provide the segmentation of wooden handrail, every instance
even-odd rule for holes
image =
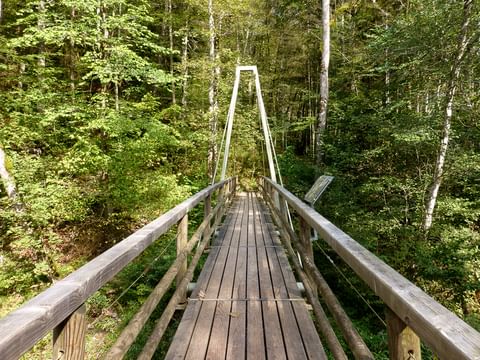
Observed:
[[[322,297],[330,312],[342,333],[355,359],[367,360],[374,359],[374,357],[363,340],[350,319],[328,285],[319,272],[313,260],[313,254],[308,255],[303,243],[301,243],[299,238],[291,228],[286,211],[286,207],[284,202],[279,203],[281,208],[280,210],[276,208],[273,200],[262,186],[264,193],[264,198],[270,207],[272,218],[279,227],[280,233],[280,239],[288,253],[297,273],[304,284],[308,299],[311,304],[318,321],[320,331],[326,339],[329,347],[333,354],[335,359],[342,359],[342,354],[335,354],[339,350],[335,350],[336,344],[332,342],[327,325],[332,328],[322,310],[316,310],[320,305],[314,294],[308,294],[308,288],[304,282],[310,283],[316,286],[315,294],[319,293]],[[309,230],[302,235],[307,235],[307,239],[303,240],[310,242],[311,234]],[[302,264],[297,257],[300,253]]]
[[[319,235],[372,290],[375,294],[379,296],[389,308],[401,321],[409,327],[442,359],[480,359],[480,333],[467,324],[453,313],[440,304],[353,239],[287,190],[263,176],[267,190],[278,195],[288,203],[304,221],[317,231]]]
[[[231,178],[209,186],[134,233],[65,278],[57,282],[49,288],[0,320],[0,356],[1,360],[16,359],[31,348],[37,342],[71,315],[95,292],[111,279],[156,240],[178,222],[192,209],[205,199],[210,198],[215,191],[222,190],[227,186],[230,191],[234,191],[236,179]]]
[[[146,300],[128,324],[122,331],[115,343],[110,349],[105,358],[107,360],[121,359],[127,352],[151,315],[159,303],[170,287],[174,279],[177,275],[180,267],[187,259],[194,247],[197,246],[197,251],[204,248],[203,243],[207,244],[215,228],[211,228],[207,233],[205,230],[209,225],[212,218],[216,218],[214,227],[220,222],[225,206],[226,198],[218,202],[214,210],[206,215],[203,222],[197,229],[188,242],[186,247],[178,254],[175,260]],[[198,241],[202,238],[201,244]]]

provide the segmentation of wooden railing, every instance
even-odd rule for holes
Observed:
[[[421,359],[420,339],[441,359],[451,360],[470,359],[480,359],[480,333],[467,324],[350,237],[291,193],[269,179],[264,177],[261,185],[265,198],[269,204],[275,221],[279,227],[282,239],[301,278],[306,284],[307,295],[321,326],[325,317],[317,298],[317,291],[322,297],[342,331],[356,359],[369,359],[373,357],[364,344],[349,321],[328,287],[314,263],[310,234],[312,227],[318,234],[369,287],[377,295],[382,299],[387,308],[386,314],[390,359]],[[334,340],[327,340],[331,329],[322,329],[335,358],[346,358]],[[291,228],[286,208],[287,203],[298,217],[299,229],[298,234]],[[302,263],[298,261],[296,251],[301,255]]]
[[[177,283],[176,290],[156,326],[154,333],[147,343],[141,357],[148,358],[148,354],[152,354],[161,338],[176,307],[185,297],[187,285],[191,281],[196,265],[212,234],[223,215],[227,205],[235,192],[237,178],[231,178],[206,188],[131,235],[62,280],[56,283],[18,309],[0,320],[0,360],[16,359],[30,349],[49,332],[53,330],[53,359],[82,359],[84,355],[86,326],[85,301],[110,280],[164,233],[177,224],[177,257],[147,300],[125,329],[107,356],[112,359],[121,358],[129,348],[155,308],[170,287],[175,278]],[[204,220],[188,241],[188,212],[204,201]],[[188,256],[196,244],[198,245],[191,261],[187,264]],[[216,207],[212,209],[212,197],[216,195]]]

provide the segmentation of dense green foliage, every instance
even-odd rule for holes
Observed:
[[[462,2],[445,0],[375,1],[336,1],[332,7],[332,52],[330,72],[330,98],[323,167],[314,168],[314,130],[319,108],[319,81],[321,49],[321,8],[319,0],[214,1],[217,56],[214,64],[209,61],[209,28],[207,3],[194,0],[175,1],[170,12],[166,4],[144,0],[127,1],[13,0],[2,3],[0,41],[0,146],[7,154],[6,166],[16,183],[18,199],[11,201],[0,183],[0,298],[8,299],[6,307],[58,279],[208,183],[207,156],[210,133],[208,93],[213,66],[219,66],[218,100],[220,109],[218,144],[228,106],[236,63],[258,65],[267,109],[286,187],[302,196],[320,172],[336,176],[317,209],[413,282],[477,327],[480,322],[480,108],[479,5],[474,4],[468,37],[475,39],[464,56],[453,106],[452,133],[432,228],[427,232],[421,227],[440,142],[448,87],[462,23]],[[255,178],[266,170],[252,80],[242,79],[229,172],[240,175],[243,187],[253,187]],[[92,300],[92,310],[103,306],[145,266],[146,260],[126,270],[110,294],[108,288]],[[363,329],[377,346],[383,336],[370,329]],[[149,290],[153,283],[132,290],[134,298]],[[328,273],[328,262],[319,254],[319,264]],[[129,298],[122,305],[137,302]]]

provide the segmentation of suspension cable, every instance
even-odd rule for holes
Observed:
[[[110,310],[137,282],[151,270],[153,265],[162,257],[171,246],[176,238],[172,237],[157,256],[146,266],[142,272],[127,288],[123,290],[121,294],[112,301],[107,307],[102,309],[102,313],[88,326],[92,327],[94,326],[107,315],[108,310]]]
[[[323,254],[327,259],[333,266],[335,269],[344,279],[357,294],[367,306],[374,314],[385,327],[387,327],[387,325],[383,319],[375,310],[368,301],[360,292],[336,264],[335,263],[331,257],[326,253],[324,249],[320,246],[318,241],[315,241],[317,242],[313,242],[317,245],[318,250],[319,248]]]
[[[273,141],[273,140],[270,128],[268,121],[266,122],[267,126],[268,140],[273,151],[274,161],[277,168],[277,171],[280,183],[281,186],[284,187],[283,180],[281,174],[278,160],[277,155]],[[286,200],[284,200],[286,209],[287,216],[291,229],[294,230],[293,222],[292,219],[288,204]]]
[[[222,151],[224,144],[226,136],[228,121],[224,123],[225,124],[223,133],[221,141],[220,148],[217,154],[217,158],[216,160],[214,173],[212,179],[212,186],[215,182],[215,179],[217,174],[219,162],[220,160],[220,155]]]

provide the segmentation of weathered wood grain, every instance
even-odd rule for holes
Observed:
[[[72,360],[83,360],[85,356],[86,330],[87,326],[86,315],[86,306],[84,304],[58,326],[54,329],[53,336],[53,359]]]
[[[196,250],[195,254],[191,261],[186,273],[183,276],[167,306],[164,310],[161,316],[157,321],[154,329],[138,358],[140,360],[149,360],[153,356],[174,313],[175,309],[179,302],[183,301],[188,283],[192,280],[197,265],[209,241],[209,238],[203,238]],[[183,229],[182,232],[186,229]]]
[[[255,225],[260,225],[255,223],[255,213],[257,210],[255,203],[257,202],[254,193],[248,193],[248,201],[249,205],[248,218],[247,241],[248,245],[247,250],[247,277],[246,298],[256,300],[260,298],[259,273],[258,255],[257,252],[263,244],[263,239],[257,239]],[[246,347],[246,358],[250,360],[254,358],[260,360],[265,359],[265,352],[264,329],[262,311],[262,306],[260,301],[248,301],[246,311],[247,316]]]
[[[326,359],[321,343],[287,262],[279,263],[277,251],[287,261],[278,239],[274,241],[268,233],[272,229],[261,219],[260,206],[255,194],[242,194],[237,199],[234,210],[237,214],[236,221],[231,221],[224,233],[214,244],[212,248],[218,255],[210,255],[197,283],[201,290],[193,294],[167,355],[167,359],[283,359],[289,358],[300,359]],[[200,284],[205,270],[210,273],[208,285]],[[284,275],[285,271],[291,273],[286,282]],[[215,261],[214,265],[208,262],[213,256]]]
[[[184,252],[187,246],[188,242],[188,214],[185,214],[178,224],[176,242],[176,247],[177,257]],[[183,261],[179,265],[176,277],[176,284],[178,289],[187,271],[188,267],[188,260],[186,256]],[[185,289],[180,289],[181,292],[180,297],[180,302],[183,303],[186,301],[186,286]]]
[[[238,236],[233,239],[231,246],[237,246],[237,259],[235,269],[234,287],[232,293],[232,299],[246,299],[247,273],[247,248],[248,244],[247,233],[248,220],[248,215],[249,207],[247,201],[243,201],[243,214],[240,228],[237,229]],[[230,359],[236,359],[240,360],[245,359],[246,329],[246,305],[245,301],[232,301],[232,305],[230,314],[230,325],[228,331],[229,332],[226,357]],[[241,197],[245,197],[245,194],[240,194]]]
[[[125,328],[117,339],[115,343],[110,349],[105,358],[107,360],[113,360],[121,358],[125,355],[132,344],[140,332],[159,303],[170,287],[177,274],[179,269],[185,261],[192,250],[198,243],[201,238],[206,239],[210,239],[212,228],[206,235],[204,232],[208,225],[210,229],[210,222],[213,217],[222,210],[225,205],[223,202],[218,204],[212,212],[210,212],[188,242],[184,250],[178,254],[174,262],[163,276],[160,281]],[[218,224],[218,219],[214,227]]]
[[[191,338],[197,322],[199,313],[203,305],[201,301],[190,301],[187,307],[178,328],[175,336],[166,356],[166,360],[175,359],[184,359],[189,347]],[[205,291],[208,287],[212,278],[214,267],[220,252],[221,247],[215,246],[211,248],[210,253],[199,277],[197,281],[197,285],[191,295],[191,299],[199,299],[205,295]],[[218,235],[213,244],[218,244],[220,240],[224,238],[230,223],[236,219],[237,213],[234,211],[236,207],[237,201],[234,201],[234,204],[226,217],[224,225],[221,227]]]
[[[18,309],[0,320],[0,358],[6,360],[18,358],[51,330],[68,317],[96,291],[112,278],[157,239],[174,225],[188,212],[202,201],[209,195],[233,181],[233,178],[218,183],[208,187],[188,199],[128,237],[99,256],[37,296]]]
[[[341,230],[278,184],[274,184],[267,178],[263,178],[266,184],[273,188],[282,195],[291,207],[311,226],[316,230],[319,235],[354,271],[385,303],[403,322],[413,329],[418,336],[442,359],[480,359],[480,333],[467,324],[424,292],[366,249]]]
[[[276,301],[262,301],[263,321],[263,326],[265,334],[265,346],[268,359],[286,359],[286,351]],[[274,299],[274,293],[272,281],[270,273],[273,266],[269,261],[266,251],[266,244],[272,246],[272,240],[270,236],[262,231],[265,225],[262,221],[262,217],[260,213],[261,209],[257,201],[255,204],[256,211],[255,222],[255,238],[258,245],[258,266],[260,290],[260,297],[268,299]]]
[[[230,321],[231,308],[232,304],[231,301],[217,301],[216,305],[206,357],[208,359],[220,358],[225,355],[228,341],[228,329]],[[237,237],[239,228],[243,217],[243,212],[237,212],[235,221],[226,233],[229,237],[224,237],[223,246],[229,247],[229,251],[222,278],[218,294],[218,298],[223,299],[228,299],[232,296],[235,273],[235,269],[238,252],[238,246],[231,246],[234,237]]]
[[[410,359],[421,360],[421,347],[420,340],[416,334],[400,319],[388,307],[386,310],[386,315],[388,339],[389,355],[391,360],[399,360]]]
[[[189,341],[190,343],[185,356],[188,359],[204,359],[208,348],[214,318],[217,307],[217,303],[213,301],[200,303],[201,305],[195,327],[192,332],[191,337]],[[233,227],[227,229],[224,239],[226,246],[220,246],[219,253],[216,258],[208,285],[203,289],[201,298],[205,297],[209,299],[218,297],[221,285],[221,279],[222,279],[231,249],[229,245],[233,240],[234,233]]]

